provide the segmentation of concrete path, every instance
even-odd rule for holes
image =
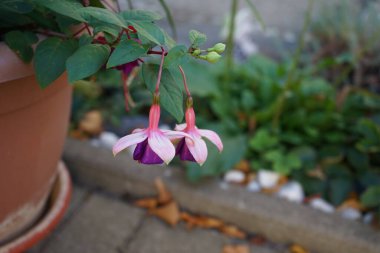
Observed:
[[[117,253],[198,253],[222,253],[223,245],[238,244],[249,245],[251,253],[267,253],[284,252],[268,247],[258,247],[247,242],[230,238],[214,230],[202,229],[196,229],[188,230],[182,223],[172,228],[160,220],[147,214],[145,210],[136,207],[120,199],[102,192],[91,192],[86,189],[75,186],[70,207],[64,219],[51,235],[27,252],[30,253]]]

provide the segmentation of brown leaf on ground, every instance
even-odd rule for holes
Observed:
[[[69,132],[69,136],[75,139],[82,140],[86,140],[90,137],[83,132],[84,131],[78,130],[73,130]]]
[[[209,217],[207,216],[200,216],[192,215],[186,212],[182,212],[180,216],[183,221],[186,222],[188,228],[198,227],[207,228],[219,228],[223,226],[224,226],[224,222],[218,219]]]
[[[293,244],[289,249],[290,252],[293,253],[308,253],[310,252],[301,246],[297,244]]]
[[[154,215],[160,218],[169,224],[173,226],[177,224],[179,222],[180,218],[180,214],[178,206],[176,202],[172,201],[171,202],[161,207],[156,207],[158,208],[151,209],[149,213]]]
[[[341,210],[347,208],[353,208],[362,211],[365,209],[361,204],[357,198],[351,198],[344,201],[338,208],[337,206],[337,210]]]
[[[241,171],[245,173],[249,173],[250,171],[250,165],[248,161],[246,160],[242,160],[236,164],[234,168],[235,169]]]
[[[255,235],[257,236],[253,236],[250,240],[250,241],[252,244],[260,246],[266,243],[267,241],[268,240],[264,237],[260,235]]]
[[[246,233],[242,231],[238,228],[235,226],[229,225],[225,225],[218,229],[221,231],[221,232],[229,236],[241,239],[245,239],[246,237]]]
[[[215,218],[207,217],[201,217],[200,220],[200,226],[206,228],[222,228],[220,227],[224,226],[224,222],[221,220]]]
[[[164,204],[168,203],[172,200],[172,196],[170,192],[167,189],[165,185],[161,179],[160,178],[156,178],[155,181],[155,186],[158,192],[158,203],[160,204]]]
[[[145,199],[141,199],[134,202],[135,205],[142,208],[152,209],[157,207],[158,203],[158,200],[155,198],[143,198]]]
[[[246,245],[227,245],[223,247],[222,253],[249,253],[249,247]]]
[[[103,117],[100,111],[96,110],[93,110],[86,113],[79,123],[78,129],[86,134],[90,135],[91,136],[96,136],[100,134],[103,130]]]

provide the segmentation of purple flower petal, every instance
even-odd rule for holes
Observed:
[[[135,67],[139,66],[138,60],[137,60],[130,62],[116,67],[118,70],[122,70],[125,75],[128,76],[132,71]]]
[[[148,143],[148,139],[145,139],[144,141],[138,144],[137,145],[134,152],[133,156],[134,160],[138,160],[140,163],[147,164],[161,164],[164,162],[163,161],[150,147]]]
[[[185,138],[182,138],[182,139],[177,146],[176,150],[176,154],[179,154],[180,159],[183,160],[189,161],[196,162],[196,161],[188,148],[185,141]]]

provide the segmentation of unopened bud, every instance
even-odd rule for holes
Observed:
[[[197,49],[193,51],[192,55],[195,56],[199,56],[201,54],[201,50],[199,49]]]
[[[226,45],[222,43],[218,43],[216,44],[211,48],[207,49],[207,51],[211,52],[213,51],[220,54],[224,52],[226,47]]]
[[[221,57],[221,55],[220,55],[216,52],[209,52],[206,56],[206,60],[211,63],[215,63],[218,62]]]

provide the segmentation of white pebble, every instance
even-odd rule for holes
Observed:
[[[219,184],[219,187],[223,190],[228,190],[229,188],[229,187],[228,183],[227,183],[223,181],[222,180]]]
[[[334,206],[329,203],[323,199],[319,198],[315,198],[310,201],[309,205],[315,209],[328,213],[333,213],[335,210]]]
[[[277,194],[280,197],[288,200],[293,202],[300,203],[302,202],[304,198],[304,194],[303,189],[300,183],[293,181],[290,182],[282,186]]]
[[[247,190],[251,192],[260,192],[261,188],[260,184],[256,181],[254,180],[250,182],[247,186]]]
[[[99,137],[100,146],[110,149],[115,145],[118,140],[119,139],[117,135],[111,132],[102,132]]]
[[[270,188],[274,187],[277,183],[280,177],[281,176],[277,173],[272,171],[264,170],[259,170],[257,177],[259,184],[264,188]]]
[[[349,207],[342,209],[340,212],[342,217],[350,220],[357,220],[361,218],[361,214],[359,210],[358,210],[354,208]]]
[[[228,182],[229,183],[242,183],[244,181],[245,177],[244,173],[240,171],[236,170],[232,170],[228,172],[227,172],[224,177],[224,181]]]

